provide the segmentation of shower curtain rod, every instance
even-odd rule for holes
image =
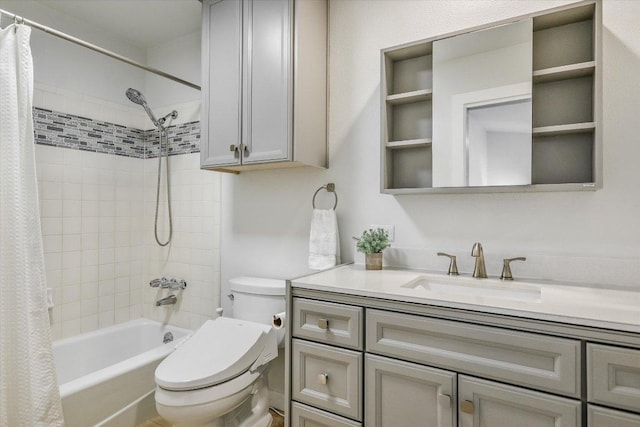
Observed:
[[[0,16],[4,15],[12,19],[16,22],[24,24],[65,40],[76,44],[136,67],[166,78],[194,89],[201,90],[201,87],[197,85],[155,68],[144,65],[136,61],[80,39],[62,32],[27,19],[2,9],[0,9]]]

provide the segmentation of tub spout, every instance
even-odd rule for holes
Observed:
[[[174,295],[170,295],[166,297],[161,299],[156,302],[156,306],[169,305],[171,305],[176,304],[177,300],[177,297]]]

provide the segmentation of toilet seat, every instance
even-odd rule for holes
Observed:
[[[216,393],[226,393],[222,390],[232,386],[236,391],[242,389],[242,384],[251,378],[255,381],[254,373],[247,371],[261,355],[267,344],[270,326],[224,317],[209,320],[188,340],[160,363],[155,373],[155,380],[160,390],[179,392],[184,397],[185,390],[198,396],[198,389],[208,390],[219,384]]]
[[[251,386],[262,373],[264,369],[259,369],[252,371],[248,370],[239,376],[229,381],[213,386],[194,390],[176,391],[163,389],[161,386],[156,387],[155,399],[158,404],[170,407],[179,407],[199,405],[221,400],[240,392]]]

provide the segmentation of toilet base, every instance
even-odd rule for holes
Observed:
[[[203,419],[199,416],[193,417],[195,408],[188,410],[191,414],[184,413],[179,419],[191,418],[191,421],[174,423],[172,427],[269,427],[272,423],[272,418],[268,409],[268,390],[264,379],[264,375],[261,375],[252,386],[234,396],[237,399],[242,399],[237,407],[225,414],[215,419],[210,419],[206,422],[196,422],[195,419]],[[165,415],[161,405],[157,405],[160,415]],[[172,410],[172,415],[176,415]],[[201,410],[205,408],[200,407]]]
[[[242,405],[223,416],[223,424],[218,427],[269,427],[272,422],[272,418],[269,412],[268,403],[268,390],[263,375],[255,382],[251,397],[246,400]]]

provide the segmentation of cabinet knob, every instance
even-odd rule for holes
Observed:
[[[229,150],[232,152],[234,152],[238,151],[238,147],[236,145],[232,144],[229,146]]]
[[[474,406],[473,402],[467,400],[463,400],[460,405],[460,409],[463,413],[472,414],[474,413]]]
[[[326,385],[328,381],[328,373],[321,373],[323,374],[319,374],[317,378],[318,384],[322,385]]]
[[[317,324],[317,325],[320,329],[327,330],[329,329],[329,320],[327,319],[318,319]]]

